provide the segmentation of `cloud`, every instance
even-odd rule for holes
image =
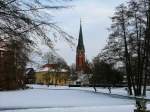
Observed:
[[[52,20],[56,21],[59,26],[67,32],[73,36],[77,39],[78,39],[79,29],[80,18],[82,18],[84,45],[85,43],[86,54],[87,56],[90,60],[99,53],[101,49],[105,46],[108,35],[107,28],[110,26],[111,22],[110,18],[113,14],[115,7],[124,2],[128,0],[75,0],[72,2],[66,3],[67,5],[71,5],[75,7],[64,9],[56,11],[50,11],[52,12],[46,11],[49,13],[55,16]],[[74,63],[75,63],[75,59],[76,47],[72,50],[65,42],[65,41],[60,40],[57,44],[56,42],[56,49],[60,49],[57,51],[69,64]]]

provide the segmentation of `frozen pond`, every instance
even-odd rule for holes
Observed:
[[[75,90],[67,89],[30,89],[26,90],[14,91],[4,92],[0,92],[0,108],[3,109],[15,109],[17,110],[9,110],[7,111],[5,110],[5,112],[56,112],[78,112],[79,110],[82,111],[91,112],[90,110],[90,109],[94,110],[92,112],[96,112],[101,109],[104,108],[110,109],[112,112],[112,108],[115,109],[121,109],[118,107],[127,108],[133,108],[134,103],[132,100],[126,99],[115,98],[110,96],[106,96],[102,94],[88,91]]]

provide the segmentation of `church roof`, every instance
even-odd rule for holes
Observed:
[[[80,24],[80,29],[78,42],[77,48],[77,52],[79,50],[81,50],[85,51],[83,40],[82,28],[81,21]]]

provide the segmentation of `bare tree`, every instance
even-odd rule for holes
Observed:
[[[6,63],[10,63],[8,67],[4,67],[2,71],[3,71],[7,72],[9,67],[12,67],[12,70],[16,70],[12,73],[5,73],[9,76],[14,75],[15,78],[19,73],[22,78],[27,62],[29,61],[29,53],[35,48],[38,41],[35,40],[37,40],[41,41],[42,40],[45,44],[51,48],[53,48],[53,43],[50,37],[48,36],[51,34],[46,32],[50,32],[53,34],[54,38],[57,38],[57,36],[60,36],[64,38],[68,43],[73,44],[72,39],[74,38],[65,32],[52,21],[52,17],[50,14],[46,13],[46,10],[55,10],[63,8],[65,8],[68,6],[57,5],[53,5],[54,0],[47,0],[44,2],[40,0],[36,0],[32,1],[28,0],[20,1],[22,0],[0,0],[0,44],[1,44],[0,48],[4,48],[9,53],[5,53],[10,56],[8,56],[2,57],[5,58],[10,57],[10,60],[5,59],[5,61],[0,67],[1,67],[6,64],[3,64]],[[16,78],[15,79],[16,84],[18,80],[17,78]],[[3,79],[3,78],[0,78],[0,82]],[[0,74],[3,74],[0,70]],[[19,67],[21,69],[16,69]],[[7,75],[2,75],[4,77]],[[5,82],[7,82],[6,79]]]
[[[112,24],[110,30],[111,32],[107,46],[103,49],[103,51],[99,56],[104,60],[106,60],[106,62],[110,62],[113,64],[115,64],[120,61],[124,63],[122,64],[125,65],[127,78],[128,82],[129,94],[133,94],[136,96],[146,95],[146,85],[148,76],[150,72],[149,71],[149,57],[150,59],[149,50],[149,27],[150,27],[149,23],[150,19],[149,15],[150,11],[150,4],[149,0],[141,0],[133,1],[135,0],[130,0],[127,4],[123,5],[123,4],[116,8],[116,12],[112,18]],[[133,87],[133,92],[132,90]]]

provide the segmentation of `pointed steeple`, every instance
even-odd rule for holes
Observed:
[[[78,41],[77,50],[78,52],[80,50],[85,51],[84,47],[83,38],[82,30],[81,19],[80,21],[80,26],[79,37]]]
[[[79,36],[77,48],[76,57],[76,70],[82,72],[80,71],[84,72],[85,68],[85,52],[83,40],[82,28],[81,21],[80,22],[80,27]]]

